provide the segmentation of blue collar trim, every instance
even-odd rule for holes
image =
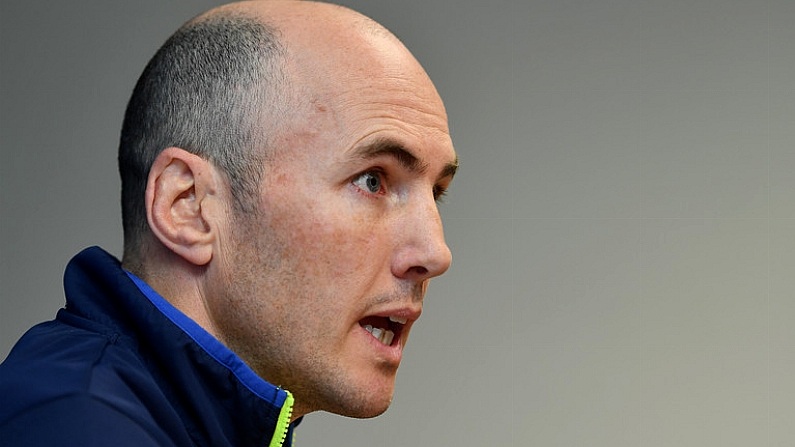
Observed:
[[[124,270],[128,276],[157,309],[184,332],[213,358],[232,372],[238,380],[252,392],[259,397],[270,402],[279,407],[283,406],[288,394],[282,389],[271,384],[260,377],[252,370],[234,353],[203,328],[160,295],[145,282],[129,271]]]

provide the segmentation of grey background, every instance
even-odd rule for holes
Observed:
[[[394,406],[380,418],[363,422],[320,413],[308,416],[297,435],[297,446],[377,445],[382,446],[794,446],[795,440],[795,191],[795,2],[720,0],[473,1],[430,0],[379,1],[354,0],[342,2],[382,22],[404,40],[427,69],[445,99],[462,168],[442,211],[455,262],[448,274],[432,282],[422,320],[413,333],[399,376]],[[65,2],[4,2],[0,10],[0,148],[0,359],[30,324],[51,318],[62,303],[61,274],[67,260],[84,246],[98,244],[118,255],[121,243],[115,151],[123,110],[136,78],[155,49],[184,21],[217,1],[124,1],[77,0]]]

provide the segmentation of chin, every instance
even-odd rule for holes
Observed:
[[[384,413],[389,407],[392,401],[393,395],[393,389],[388,389],[381,392],[365,392],[361,394],[355,399],[344,399],[338,402],[335,408],[327,410],[330,412],[344,416],[359,419],[374,418]]]
[[[349,411],[337,413],[339,414],[348,417],[360,419],[365,419],[377,417],[384,413],[389,407],[391,403],[391,397],[389,402],[383,403],[366,405],[355,409],[349,409]]]

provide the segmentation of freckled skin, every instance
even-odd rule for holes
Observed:
[[[297,104],[294,116],[272,157],[265,166],[258,213],[238,221],[230,216],[219,228],[219,238],[202,290],[211,331],[264,378],[291,391],[296,399],[294,418],[318,409],[355,417],[373,417],[385,411],[391,401],[398,364],[380,355],[358,323],[362,318],[387,309],[404,308],[419,310],[428,280],[448,269],[451,258],[434,198],[434,187],[448,187],[451,177],[440,178],[443,167],[455,161],[444,107],[430,80],[408,51],[393,37],[355,13],[333,5],[285,2],[259,2],[243,6],[278,23],[288,48],[289,69]],[[389,157],[367,160],[351,158],[351,151],[378,137],[399,141],[427,167],[421,172],[411,172]],[[357,175],[375,167],[385,171],[383,193],[374,194],[352,184]],[[404,345],[410,329],[410,322],[400,337]],[[351,28],[351,20],[368,25]]]

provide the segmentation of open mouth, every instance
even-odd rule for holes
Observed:
[[[408,319],[391,316],[389,317],[368,317],[361,320],[359,324],[373,336],[377,340],[386,346],[391,346],[399,340],[404,326]]]

